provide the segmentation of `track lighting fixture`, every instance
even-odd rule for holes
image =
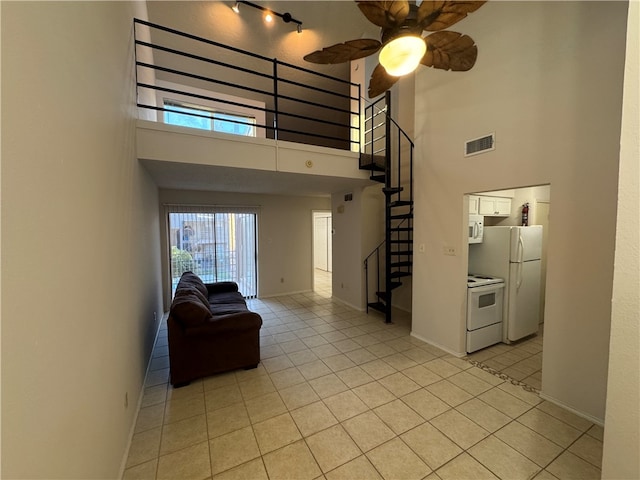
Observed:
[[[234,3],[233,7],[231,7],[234,12],[239,13],[239,5],[241,4],[249,6],[255,8],[264,12],[264,18],[267,23],[271,23],[273,21],[273,17],[276,16],[282,19],[284,23],[296,23],[296,28],[298,33],[302,33],[302,22],[293,18],[291,14],[288,12],[282,14],[269,9],[262,6],[258,4],[243,0],[239,0]]]

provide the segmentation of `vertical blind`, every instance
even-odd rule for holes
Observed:
[[[172,284],[172,295],[183,271],[193,271],[206,283],[225,281],[233,281],[238,284],[240,292],[247,298],[257,297],[257,219],[258,207],[206,206],[182,205],[165,205],[168,221],[170,264],[170,272]]]

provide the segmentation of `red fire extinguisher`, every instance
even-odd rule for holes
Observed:
[[[522,208],[522,226],[527,226],[529,225],[528,220],[529,204],[527,203],[525,203]]]

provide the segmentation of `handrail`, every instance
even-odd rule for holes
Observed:
[[[378,108],[378,111],[373,114],[372,117],[375,117],[381,114],[387,114],[387,110],[386,103],[384,108],[380,108],[376,105],[385,99],[385,97],[380,98],[364,108],[374,108],[372,107]],[[386,115],[386,118],[394,124],[395,124],[399,131],[404,137],[408,141],[409,141],[411,146],[414,146],[414,143],[402,128],[390,115]],[[379,124],[371,129],[376,128],[384,124]],[[366,100],[363,96],[361,99]]]
[[[192,111],[180,112],[180,115],[209,118],[207,114],[211,104],[232,107],[222,113],[236,113],[245,110],[263,112],[265,121],[247,123],[241,119],[224,120],[234,124],[249,125],[262,129],[269,138],[343,149],[361,151],[360,144],[361,131],[359,118],[362,105],[360,85],[344,79],[328,75],[262,55],[134,17],[135,74],[139,108],[157,112],[174,111],[163,107],[158,91],[204,101],[208,105],[193,105],[202,109],[202,114]],[[140,80],[143,70],[153,71],[158,79],[179,83],[174,79],[184,79],[184,87],[171,88]],[[196,41],[199,51],[181,49],[172,44],[174,36]],[[153,62],[141,60],[140,49],[156,52]],[[151,37],[140,38],[139,25],[150,28]],[[215,90],[197,93],[196,85],[213,85]],[[160,43],[153,40],[156,31],[164,33]],[[211,50],[212,46],[227,53],[223,57],[220,50]],[[232,80],[240,77],[243,81]]]
[[[391,322],[392,290],[401,285],[401,278],[412,273],[413,247],[413,156],[414,144],[407,134],[391,116],[390,96],[388,93],[365,108],[363,149],[360,159],[361,168],[371,169],[371,178],[384,183],[383,192],[385,196],[385,239],[374,248],[364,259],[365,277],[365,293],[367,312],[370,307],[385,313],[385,322]],[[375,300],[370,299],[370,289],[376,287]],[[376,272],[373,278],[370,274],[374,267]],[[376,265],[371,267],[375,259]]]
[[[383,246],[386,240],[384,240],[381,242],[375,247],[369,255],[365,258],[364,262],[366,263],[369,258],[379,249]]]

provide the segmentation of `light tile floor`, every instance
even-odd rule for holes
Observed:
[[[317,293],[248,301],[250,308],[262,315],[264,323],[261,333],[261,363],[257,369],[231,372],[196,381],[178,390],[168,385],[168,353],[166,323],[159,331],[125,471],[124,479],[364,479],[541,479],[600,478],[603,429],[550,403],[532,393],[410,336],[409,317],[400,315],[393,325],[385,325],[378,314],[365,315]]]
[[[478,362],[487,367],[492,371],[502,373],[515,380],[523,382],[539,392],[541,388],[542,371],[543,327],[538,334],[507,345],[502,343],[481,350],[468,355],[466,359]]]
[[[325,297],[331,298],[332,293],[332,273],[330,272],[315,268],[314,271],[314,292]]]

